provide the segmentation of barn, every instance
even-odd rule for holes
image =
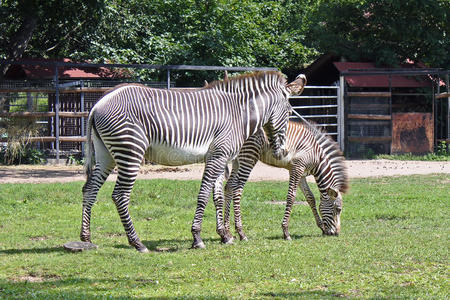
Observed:
[[[341,58],[329,54],[321,57],[303,71],[308,79],[308,84],[319,86],[341,86],[343,100],[343,126],[344,138],[341,147],[345,149],[346,156],[352,158],[370,157],[376,154],[391,154],[406,153],[421,154],[433,152],[437,142],[448,139],[448,105],[439,94],[439,89],[443,90],[447,85],[439,76],[441,70],[427,68],[423,65],[408,61],[394,69],[381,68],[370,62],[348,62]]]

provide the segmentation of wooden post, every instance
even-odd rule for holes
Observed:
[[[60,110],[59,95],[59,82],[58,65],[55,65],[55,74],[54,78],[55,92],[55,102],[54,106],[55,110],[55,137],[56,139],[55,143],[56,153],[56,163],[59,164],[60,154],[60,141],[59,137],[60,133],[59,132],[60,128],[59,108]]]
[[[429,75],[431,76],[431,90],[432,106],[432,110],[431,117],[432,115],[433,137],[433,150],[431,151],[435,152],[437,144],[437,113],[438,109],[437,108],[437,104],[435,94],[435,87],[433,81],[433,75]],[[438,81],[438,91],[439,89],[440,81],[440,77],[438,75],[437,83]]]
[[[393,134],[393,129],[392,112],[392,76],[389,74],[388,78],[389,82],[389,91],[390,95],[389,100],[389,113],[391,118],[390,123],[390,134],[391,138],[390,153],[388,154],[392,154]]]
[[[450,97],[448,97],[447,100],[447,136],[447,140],[450,140]],[[449,75],[447,72],[446,77],[446,82],[447,94],[449,94],[450,96],[450,87],[449,82],[450,84]]]
[[[443,99],[441,102],[438,97],[440,93],[440,80],[441,82],[440,74],[438,74],[437,77],[436,95],[433,95],[433,100],[435,104],[436,108],[435,112],[433,115],[435,121],[434,122],[434,133],[436,142],[438,137],[440,132],[443,138],[445,134],[442,129],[442,124],[438,124],[437,121],[437,117],[440,112],[442,116],[442,112],[443,106],[442,107]],[[435,94],[434,91],[433,94]]]

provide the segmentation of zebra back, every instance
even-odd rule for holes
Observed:
[[[344,193],[349,189],[347,168],[345,164],[345,159],[341,150],[336,142],[314,123],[310,122],[289,122],[288,128],[292,126],[296,128],[296,130],[302,130],[312,135],[313,139],[311,141],[316,144],[319,151],[318,155],[321,155],[319,163],[315,169],[313,175],[320,176],[319,172],[331,172],[334,178],[334,183],[340,192]],[[305,143],[300,136],[298,136],[297,144]],[[289,128],[288,133],[289,135]]]
[[[203,89],[214,89],[229,92],[233,92],[240,91],[243,87],[247,89],[254,87],[257,87],[264,90],[280,86],[286,86],[286,80],[285,76],[281,73],[276,71],[268,71],[264,72],[260,72],[248,73],[232,77],[228,77],[223,80],[214,81],[206,85]]]
[[[294,159],[301,159],[306,168],[304,175],[315,175],[318,186],[321,183],[323,189],[330,187],[330,182],[343,193],[348,190],[348,179],[347,170],[344,157],[337,143],[333,140],[314,123],[306,122],[295,122],[289,121],[286,136],[286,148],[288,155],[282,159],[277,159],[273,157],[270,149],[268,140],[264,132],[260,130],[260,134],[250,138],[244,151],[251,151],[249,145],[252,144],[259,145],[264,144],[260,159],[265,163],[276,167],[291,168]],[[326,187],[324,181],[320,180],[324,178],[330,178],[333,180],[327,182]],[[241,157],[247,153],[240,153]]]

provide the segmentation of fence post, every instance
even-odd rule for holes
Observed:
[[[344,119],[344,97],[345,93],[344,89],[345,87],[344,76],[341,75],[339,78],[339,87],[337,93],[338,99],[337,103],[338,107],[337,106],[338,120],[338,143],[340,147],[342,152],[344,152],[345,148],[345,131],[344,126],[345,128]]]
[[[448,97],[447,100],[447,141],[450,140],[450,97]],[[450,93],[450,85],[449,87],[450,82],[449,77],[449,73],[447,73],[446,76],[446,80],[445,84],[446,84],[447,93]],[[440,84],[439,82],[438,84]]]
[[[82,112],[86,111],[84,109],[84,93],[83,89],[84,85],[84,81],[82,79],[80,82],[80,87],[81,91],[80,96],[80,111]],[[85,119],[83,115],[81,118],[81,136],[84,136],[85,134]],[[85,145],[85,143],[83,142],[81,143],[82,153],[84,153]]]
[[[170,69],[167,69],[167,89],[170,89]]]
[[[26,95],[27,93],[27,111],[30,111],[30,113],[33,109],[33,98],[31,92],[27,92]]]
[[[59,114],[60,105],[59,100],[59,81],[58,66],[56,63],[55,68],[55,75],[54,79],[55,89],[55,134],[56,142],[55,140],[56,156],[56,163],[59,164],[60,154],[60,142],[59,135],[60,137],[59,129],[60,131],[59,125],[60,121]]]

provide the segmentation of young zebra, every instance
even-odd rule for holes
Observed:
[[[286,148],[288,155],[279,160],[272,155],[267,138],[262,130],[259,131],[245,142],[236,160],[234,160],[232,172],[226,186],[224,223],[228,231],[227,238],[221,241],[231,243],[233,239],[230,233],[229,213],[231,198],[234,204],[235,226],[241,240],[246,240],[247,238],[243,231],[240,210],[240,200],[244,186],[255,164],[259,160],[269,165],[289,170],[290,176],[286,207],[282,224],[284,239],[290,240],[288,225],[291,210],[296,196],[297,186],[301,188],[312,210],[318,227],[322,229],[323,234],[330,235],[338,235],[340,231],[340,215],[343,205],[342,194],[348,190],[348,178],[343,156],[337,144],[314,125],[305,123],[289,122],[286,137]],[[309,175],[314,176],[320,192],[320,203],[319,208],[322,220],[317,212],[314,195],[309,188],[305,177]]]

